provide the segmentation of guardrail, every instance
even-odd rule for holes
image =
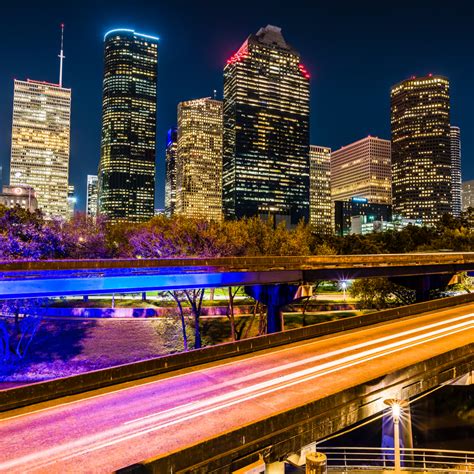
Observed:
[[[97,389],[126,382],[221,360],[305,340],[360,328],[426,312],[474,302],[474,293],[435,300],[358,316],[317,324],[305,327],[228,343],[219,344],[214,346],[113,367],[43,382],[39,382],[11,389],[0,390],[0,411],[5,411],[40,402]]]
[[[401,448],[400,452],[403,471],[412,471],[421,472],[425,471],[474,473],[474,451],[439,450],[435,449]],[[328,470],[332,471],[373,470],[394,470],[394,448],[358,447],[334,447],[318,446],[318,450],[326,455]]]
[[[95,271],[125,269],[140,271],[155,269],[174,269],[182,267],[182,271],[239,271],[306,270],[326,268],[382,266],[386,267],[406,265],[410,266],[433,265],[461,265],[472,264],[474,270],[474,252],[434,252],[430,253],[378,254],[301,256],[278,256],[201,258],[197,257],[179,258],[131,259],[33,260],[0,261],[0,273],[7,271],[19,272],[24,271],[91,270]]]

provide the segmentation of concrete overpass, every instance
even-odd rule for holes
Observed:
[[[235,257],[213,258],[88,260],[20,261],[0,262],[0,299],[136,292],[162,290],[232,286],[242,286],[289,284],[298,284],[322,279],[339,280],[379,276],[401,278],[405,281],[422,281],[421,286],[431,285],[426,279],[432,276],[448,278],[457,272],[474,270],[474,253],[416,253],[408,254],[353,255],[278,257]]]
[[[416,302],[428,300],[430,289],[444,287],[455,273],[474,270],[474,253],[416,253],[411,254],[350,255],[279,257],[234,257],[212,258],[148,259],[27,261],[0,262],[0,299],[142,292],[158,290],[172,290],[232,286],[245,286],[248,294],[265,305],[267,309],[267,332],[281,331],[281,308],[293,301],[299,285],[320,280],[343,280],[367,277],[388,277],[395,282],[415,290]]]
[[[449,308],[428,310],[420,314],[330,336],[296,342],[155,376],[5,412],[0,417],[0,472],[77,472],[77,465],[84,471],[99,473],[129,467],[128,472],[176,473],[181,472],[233,472],[262,458],[268,464],[275,464],[309,444],[380,411],[385,398],[409,398],[472,370],[474,366],[474,302]],[[26,393],[35,391],[33,386],[20,389]],[[267,338],[283,337],[278,333]]]

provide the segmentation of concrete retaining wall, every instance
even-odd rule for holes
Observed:
[[[50,307],[44,310],[44,315],[50,317],[117,318],[147,318],[173,316],[177,314],[177,309],[173,307],[128,308],[117,307],[113,308],[56,307]],[[306,307],[306,312],[333,311],[352,311],[357,310],[358,304],[337,303],[317,304],[316,302]],[[226,316],[227,306],[203,306],[201,312],[201,316]],[[234,305],[234,315],[252,314],[254,309],[254,305]],[[303,312],[303,306],[292,305],[292,311],[297,312]],[[189,307],[184,310],[190,312]]]
[[[354,329],[430,311],[473,302],[474,294],[467,294],[412,305],[314,325],[282,332],[214,346],[188,352],[165,356],[135,363],[118,366],[59,379],[36,383],[15,388],[0,391],[0,412],[52,399],[96,389],[125,382],[215,361],[256,351],[348,330]]]

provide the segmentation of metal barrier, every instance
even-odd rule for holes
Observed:
[[[402,471],[422,472],[474,473],[474,451],[461,451],[433,449],[399,448],[402,462]],[[324,453],[327,457],[328,471],[343,471],[370,470],[378,471],[383,470],[394,470],[394,448],[360,447],[332,447],[318,446],[318,451]]]

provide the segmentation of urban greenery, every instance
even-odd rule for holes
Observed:
[[[474,209],[469,209],[458,218],[447,215],[436,226],[426,227],[409,226],[400,231],[391,231],[361,235],[335,236],[325,228],[316,229],[302,223],[291,229],[257,218],[251,218],[235,221],[213,222],[189,219],[179,216],[171,218],[156,216],[148,222],[137,224],[112,224],[101,218],[94,219],[79,212],[68,222],[46,221],[40,212],[31,213],[18,207],[10,209],[0,206],[0,259],[6,261],[25,259],[39,260],[43,259],[146,258],[311,255],[394,253],[441,251],[474,251]],[[0,359],[24,358],[31,341],[41,322],[41,313],[38,309],[45,305],[37,299],[0,303]],[[163,302],[176,305],[177,315],[176,327],[184,350],[200,347],[208,342],[202,332],[201,313],[204,289],[174,291],[161,295]],[[361,302],[363,309],[378,309],[394,305],[412,303],[413,292],[382,278],[357,280],[350,289],[350,294]],[[228,288],[226,319],[230,328],[230,339],[235,340],[249,336],[248,325],[243,325],[234,314],[234,299],[237,288]],[[258,335],[265,332],[265,307],[255,302],[252,318]]]

